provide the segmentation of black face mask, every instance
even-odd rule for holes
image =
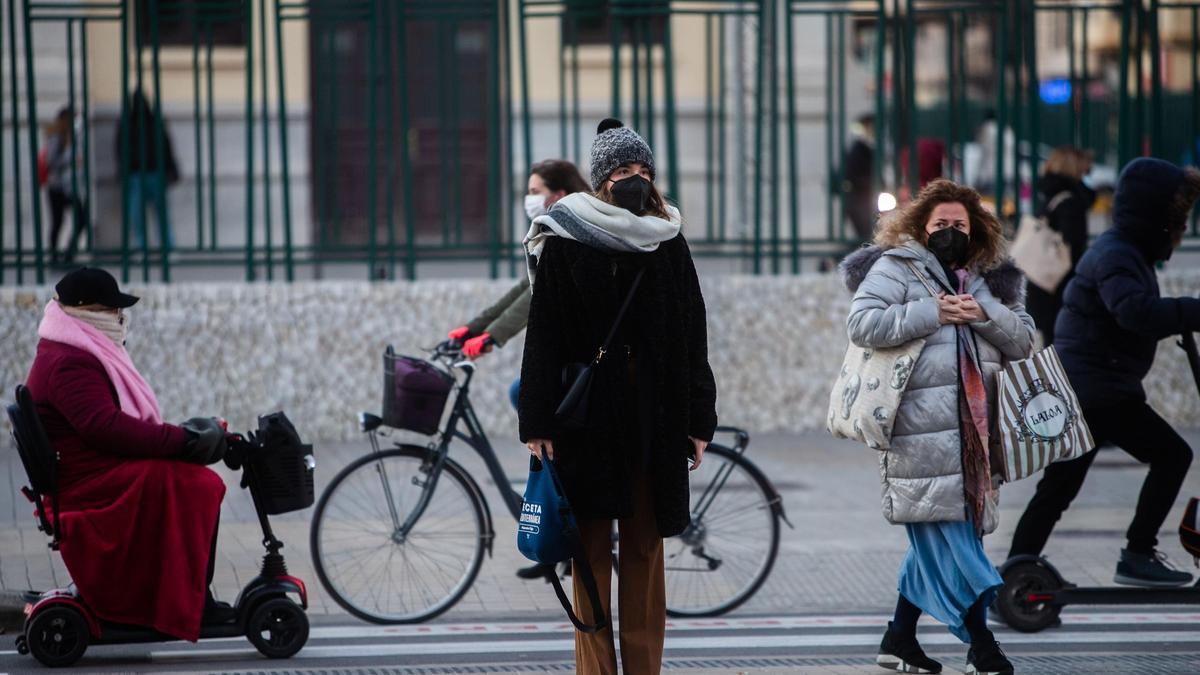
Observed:
[[[927,241],[927,247],[938,259],[942,264],[953,267],[961,267],[966,261],[970,240],[968,235],[959,230],[952,228],[945,228],[930,234]]]
[[[640,175],[635,175],[631,177],[613,182],[611,192],[614,204],[631,212],[637,216],[642,216],[647,212],[653,185],[650,181]]]

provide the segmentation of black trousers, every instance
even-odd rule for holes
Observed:
[[[1167,422],[1144,402],[1131,402],[1125,405],[1084,409],[1084,415],[1097,444],[1113,443],[1143,463],[1151,466],[1141,490],[1134,517],[1127,531],[1128,550],[1144,553],[1152,552],[1157,543],[1157,534],[1174,503],[1192,460],[1192,450]],[[1016,529],[1009,556],[1041,553],[1056,523],[1078,493],[1097,454],[1094,450],[1077,459],[1048,465]]]
[[[72,212],[73,224],[65,258],[67,262],[73,261],[80,239],[86,230],[87,220],[86,211],[80,199],[55,189],[48,189],[48,196],[51,209],[51,217],[50,248],[52,261],[58,261],[58,244],[65,211],[69,207]]]

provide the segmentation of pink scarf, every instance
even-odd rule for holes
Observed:
[[[119,407],[124,413],[147,422],[162,423],[159,405],[151,388],[137,370],[124,347],[118,345],[100,331],[87,323],[66,314],[55,299],[47,304],[37,332],[40,338],[78,348],[96,357],[104,368],[118,396]]]
[[[987,498],[991,489],[989,448],[989,426],[986,388],[979,365],[973,356],[969,346],[972,336],[968,327],[959,324],[957,328],[960,375],[962,383],[959,399],[963,435],[962,458],[965,491],[976,531],[982,533]],[[959,293],[965,293],[969,274],[966,270],[960,269],[955,271],[959,282]]]

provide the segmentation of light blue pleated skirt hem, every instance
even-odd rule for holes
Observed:
[[[926,614],[947,625],[951,633],[967,644],[971,642],[964,623],[968,609],[982,598],[988,606],[1002,584],[1002,579],[987,557],[973,525],[968,521],[905,524],[911,546],[900,569],[898,591]]]

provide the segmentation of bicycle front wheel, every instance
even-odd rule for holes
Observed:
[[[460,466],[447,460],[439,474],[426,508],[413,523],[408,522],[429,484],[433,468],[426,460],[430,452],[418,446],[402,446],[361,457],[339,472],[322,494],[316,506],[310,532],[310,544],[317,577],[331,597],[349,613],[361,619],[380,624],[416,623],[430,619],[451,608],[469,589],[480,569],[484,552],[485,514],[481,498]]]
[[[691,524],[685,532],[664,542],[665,551],[667,614],[674,617],[710,617],[724,614],[740,606],[760,588],[771,571],[778,551],[780,532],[779,520],[772,506],[772,490],[753,464],[726,446],[709,445],[700,468],[691,473]]]

